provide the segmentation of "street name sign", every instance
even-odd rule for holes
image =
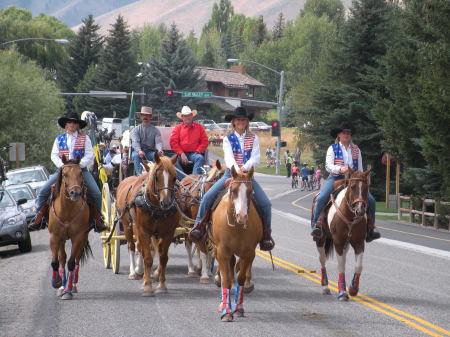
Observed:
[[[212,96],[212,92],[191,92],[183,91],[182,93],[182,97],[189,97],[200,98],[204,98],[211,97]]]

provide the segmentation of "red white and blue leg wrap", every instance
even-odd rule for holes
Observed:
[[[235,306],[233,312],[235,312],[237,311],[241,313],[244,313],[243,300],[244,302],[244,287],[241,287],[237,281],[236,280],[235,290],[235,294],[234,298]]]
[[[68,272],[68,278],[67,287],[64,289],[63,294],[70,293],[72,293],[73,288],[73,284],[74,276],[75,272],[73,270]]]
[[[67,282],[66,271],[65,273],[65,268],[59,268],[59,275],[62,280],[62,286],[65,287],[66,287]]]
[[[321,268],[321,285],[324,286],[328,286],[328,280],[326,268]]]
[[[351,286],[352,290],[356,291],[357,293],[359,290],[359,286],[360,276],[362,275],[355,273],[353,278],[352,281]]]
[[[221,308],[221,318],[223,318],[226,314],[230,314],[232,315],[231,301],[230,294],[230,288],[226,288],[222,287],[221,290],[221,292],[222,296],[220,310]]]
[[[338,296],[340,297],[346,292],[346,288],[345,275],[344,273],[339,273],[338,278]]]
[[[78,282],[79,269],[79,265],[77,263],[75,266],[75,274],[73,283],[77,284]]]

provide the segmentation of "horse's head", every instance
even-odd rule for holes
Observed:
[[[368,193],[370,182],[370,175],[371,169],[363,172],[359,171],[354,171],[349,169],[350,177],[348,180],[348,203],[350,208],[354,214],[358,217],[363,216],[366,212],[368,201]]]
[[[155,152],[154,160],[154,164],[150,166],[146,188],[146,192],[154,197],[159,202],[159,206],[163,209],[167,209],[173,206],[175,197],[176,170],[174,165],[177,161],[177,154],[171,158],[165,157],[161,157]]]
[[[82,170],[79,164],[81,159],[78,154],[75,160],[67,160],[64,154],[62,157],[62,161],[64,165],[61,170],[61,182],[63,187],[65,191],[65,196],[72,201],[78,201],[83,194],[83,181]]]
[[[206,182],[210,183],[214,183],[218,180],[224,175],[226,168],[227,167],[222,167],[222,166],[219,160],[216,160],[215,166],[208,172],[208,175],[206,179]]]
[[[253,166],[248,173],[237,173],[233,165],[231,169],[232,181],[231,179],[229,190],[230,196],[234,209],[235,216],[237,223],[241,224],[246,225],[248,217],[248,211],[250,203],[250,197],[253,190],[251,181],[253,176],[254,171]]]

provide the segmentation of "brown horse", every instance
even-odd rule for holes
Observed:
[[[222,166],[219,160],[217,160],[214,167],[205,175],[191,175],[187,176],[180,181],[180,206],[187,217],[192,220],[184,223],[188,225],[192,224],[197,215],[201,199],[205,193],[209,190],[216,181],[222,177],[227,167]],[[199,266],[194,266],[193,259],[195,248],[193,251],[193,243],[186,234],[185,237],[185,247],[188,254],[188,277],[197,277],[200,271],[200,283],[204,284],[208,284],[211,276],[210,272],[212,261],[212,256],[208,248],[208,242],[203,242],[198,245],[199,251]]]
[[[243,301],[244,303],[244,285],[250,274],[252,265],[255,255],[255,248],[262,238],[262,221],[251,199],[253,189],[251,181],[253,176],[253,168],[247,173],[238,173],[232,166],[231,171],[232,176],[227,193],[223,196],[217,207],[212,213],[212,229],[210,232],[210,238],[214,245],[215,249],[215,255],[218,262],[221,279],[221,288],[222,300],[219,307],[221,314],[221,320],[226,322],[233,321],[233,312],[238,316],[243,316],[244,312]],[[234,280],[234,265],[233,261],[235,256],[239,257],[239,270],[235,287],[235,303],[232,309],[230,294],[231,287]]]
[[[50,204],[48,229],[50,234],[50,246],[52,253],[52,286],[58,289],[58,294],[63,299],[72,299],[72,292],[77,292],[76,285],[78,281],[79,264],[85,260],[92,252],[88,240],[88,234],[91,228],[89,221],[89,209],[86,198],[86,188],[83,182],[82,170],[79,165],[80,159],[78,155],[76,160],[67,161],[63,154],[62,159],[64,165],[61,169],[59,177],[52,196],[52,200]],[[66,277],[65,266],[66,262],[65,241],[70,239],[72,244],[70,256],[68,263],[68,277]]]
[[[332,255],[332,248],[333,244],[337,254],[338,266],[338,299],[342,301],[348,300],[345,278],[345,272],[346,256],[350,245],[354,248],[356,262],[353,280],[349,288],[349,295],[356,296],[359,290],[359,282],[362,269],[362,265],[367,227],[366,212],[368,204],[368,193],[370,182],[370,169],[364,172],[358,171],[354,171],[350,169],[350,178],[345,180],[348,185],[335,197],[331,196],[332,203],[319,218],[324,233],[321,238],[315,238],[318,251],[320,255],[321,271],[322,275],[321,280],[322,290],[323,294],[331,294],[328,285],[328,280],[325,263],[328,257]],[[327,219],[325,222],[325,215]]]
[[[147,172],[137,177],[130,177],[122,181],[119,186],[117,192],[116,207],[128,241],[129,249],[134,248],[132,223],[136,225],[136,234],[144,260],[144,273],[143,296],[153,296],[155,291],[152,287],[151,270],[153,264],[152,247],[158,252],[160,262],[156,272],[159,282],[156,292],[167,292],[165,274],[168,258],[168,250],[180,218],[175,203],[175,191],[176,173],[174,164],[177,160],[177,156],[170,158],[155,154],[154,163],[146,168]]]

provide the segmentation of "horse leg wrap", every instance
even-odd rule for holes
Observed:
[[[227,314],[232,314],[231,304],[230,291],[232,289],[222,287],[221,290],[222,288],[221,294],[222,292],[222,300],[220,308],[221,312],[221,318],[222,318]]]
[[[59,275],[62,280],[62,286],[65,287],[67,282],[66,274],[65,269],[66,268],[60,268],[59,271]]]
[[[72,293],[73,287],[74,274],[75,274],[74,270],[70,271],[69,270],[68,277],[68,283],[66,288],[64,289],[63,294],[70,293]]]
[[[328,286],[328,280],[326,268],[321,268],[321,285],[324,286]]]
[[[360,276],[362,275],[355,273],[353,278],[352,281],[350,288],[350,293],[353,294],[357,294],[359,290],[359,286]]]
[[[73,281],[76,285],[78,282],[79,268],[79,264],[76,264],[75,268],[75,272],[74,281]]]
[[[341,297],[346,291],[345,274],[343,273],[339,273],[338,278],[338,296]]]
[[[244,287],[241,287],[237,281],[236,280],[235,291],[234,301],[235,303],[235,307],[233,311],[234,312],[239,311],[237,312],[244,313],[243,303],[244,299]]]

